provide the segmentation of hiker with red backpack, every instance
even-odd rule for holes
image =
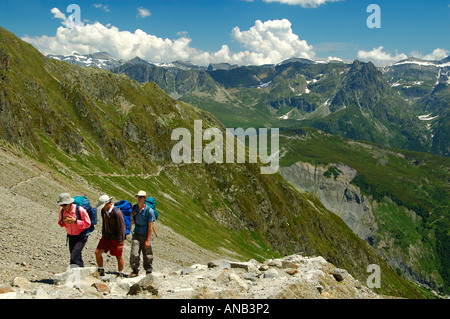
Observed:
[[[98,267],[98,276],[104,276],[105,272],[103,266],[103,261],[102,254],[105,253],[110,252],[111,255],[116,257],[118,264],[118,276],[123,278],[123,270],[124,266],[123,251],[126,230],[124,218],[121,210],[112,203],[113,196],[112,198],[107,195],[101,195],[96,209],[101,210],[101,215],[103,220],[102,231],[102,235],[95,252],[96,259]]]
[[[152,273],[153,269],[153,252],[151,244],[151,240],[153,231],[153,224],[156,220],[154,211],[146,202],[147,195],[145,191],[139,191],[136,196],[138,203],[133,206],[132,211],[132,222],[135,226],[132,238],[132,244],[130,258],[130,263],[132,270],[130,277],[134,277],[138,276],[140,264],[140,254],[142,251],[143,259],[143,265],[147,275]]]
[[[74,204],[75,199],[71,197],[69,193],[61,193],[57,202],[60,207],[58,224],[66,229],[68,242],[69,242],[70,260],[70,266],[76,265],[80,267],[84,267],[84,263],[82,257],[82,251],[88,241],[89,229],[91,226],[91,220],[86,209],[81,206]]]

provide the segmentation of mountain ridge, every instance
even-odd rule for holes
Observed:
[[[434,153],[448,156],[448,150],[439,142],[433,140],[436,132],[447,124],[441,123],[430,127],[418,118],[417,101],[410,99],[414,96],[422,98],[440,86],[428,80],[427,88],[418,80],[399,81],[399,73],[398,68],[420,68],[413,74],[427,74],[429,78],[438,76],[438,81],[444,90],[448,89],[448,67],[438,68],[432,66],[433,70],[410,63],[381,68],[356,60],[351,63],[336,62],[330,63],[315,63],[301,59],[290,59],[276,65],[252,66],[237,66],[214,69],[182,69],[171,67],[159,67],[146,62],[139,66],[126,64],[111,70],[116,73],[126,74],[139,82],[155,81],[171,97],[194,104],[216,115],[221,121],[230,126],[255,127],[271,126],[278,127],[313,126],[330,133],[381,144],[381,145]],[[368,110],[362,113],[352,107],[346,111],[346,95],[353,95],[351,105],[359,106],[359,97],[355,99],[357,92],[352,92],[345,75],[361,73],[360,85],[354,85],[355,89],[365,94]],[[362,121],[370,130],[364,128],[355,122]],[[373,91],[364,92],[362,88]],[[378,81],[369,81],[371,77]],[[345,123],[351,122],[351,128]],[[359,71],[355,73],[356,64]],[[239,121],[239,117],[246,118]],[[230,112],[234,115],[232,120]],[[413,79],[420,75],[414,75]]]
[[[155,62],[149,61],[137,56],[129,60],[118,59],[113,57],[107,52],[97,52],[90,54],[84,54],[74,53],[71,55],[58,55],[48,54],[46,57],[54,59],[56,57],[72,57],[76,60],[76,56],[86,59],[90,57],[98,58],[98,57],[103,56],[107,59],[112,59],[121,63],[122,64],[128,62],[137,58],[150,64],[160,66],[172,67],[177,65],[181,65],[188,68],[203,69],[213,71],[217,68],[222,69],[229,69],[238,67],[253,66],[265,66],[263,65],[247,65],[231,64],[227,62],[220,62],[211,63],[206,66],[202,66],[194,64],[189,61],[183,61],[179,60],[170,62]],[[388,64],[377,68],[382,69],[403,64],[421,64],[421,63],[432,66],[437,66],[446,67],[450,60],[450,56],[449,56],[440,60],[427,60],[422,58],[412,57],[394,62]],[[267,66],[272,65],[272,66],[281,65],[298,62],[306,64],[316,64],[337,63],[352,64],[356,59],[352,61],[345,61],[339,58],[326,60],[324,59],[319,59],[315,60],[302,58],[293,57],[277,63],[271,64],[266,64]],[[69,60],[68,63],[72,63]],[[100,68],[102,66],[96,66]]]

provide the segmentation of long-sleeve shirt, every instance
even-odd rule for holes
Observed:
[[[125,239],[125,235],[126,229],[125,222],[123,216],[123,214],[119,208],[112,206],[110,210],[106,211],[102,208],[101,215],[103,219],[102,231],[102,235],[105,239],[110,240],[116,240],[120,242],[118,243],[123,243]]]
[[[76,205],[72,203],[72,208],[70,212],[67,212],[62,209],[60,209],[58,224],[62,227],[66,227],[67,234],[72,235],[78,235],[84,230],[90,227],[91,221],[87,212],[84,208],[80,206],[79,209],[80,217],[82,218],[77,219],[76,209]],[[70,216],[76,218],[76,223],[69,224],[62,222],[63,218]]]

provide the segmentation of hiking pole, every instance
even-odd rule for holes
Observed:
[[[155,225],[152,225],[152,229],[155,234],[156,237],[158,237],[156,230],[154,226]]]

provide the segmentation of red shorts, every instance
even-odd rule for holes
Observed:
[[[104,252],[111,252],[109,253],[113,256],[119,257],[122,256],[123,252],[123,245],[121,249],[118,249],[119,243],[119,241],[115,240],[108,240],[103,237],[102,237],[99,242],[97,246],[98,251],[99,250],[104,250]]]

